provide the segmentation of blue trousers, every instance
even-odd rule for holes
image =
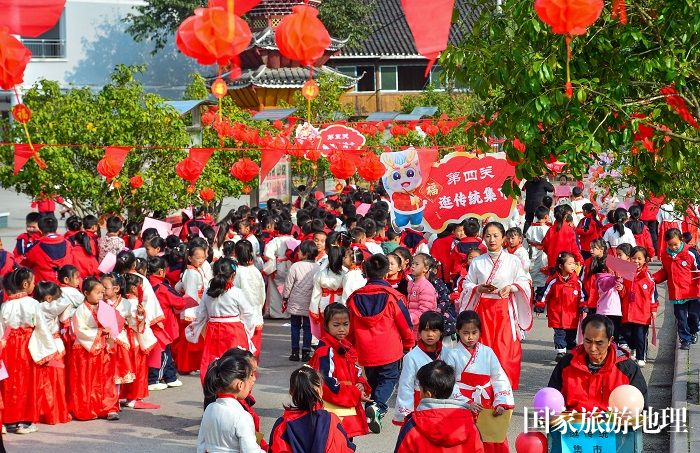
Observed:
[[[674,310],[674,314],[676,318],[678,335],[681,343],[692,343],[692,335],[698,333],[698,324],[700,320],[700,300],[694,299],[681,304],[673,303]]]
[[[555,348],[559,351],[568,350],[573,350],[576,346],[577,329],[564,329],[554,328],[554,340]]]
[[[410,223],[412,225],[419,225],[423,220],[423,210],[410,214],[402,214],[394,211],[395,218],[395,222],[397,227],[402,227],[406,226]]]
[[[161,368],[149,368],[148,377],[148,381],[149,385],[157,383],[162,380],[166,383],[170,383],[176,381],[178,377],[171,350],[171,345],[167,345],[165,349],[161,354]]]
[[[295,315],[291,315],[291,347],[293,352],[299,352],[299,346],[300,338],[303,328],[303,337],[302,350],[306,352],[311,352],[311,337],[310,318],[307,316]]]
[[[367,380],[372,389],[371,398],[377,405],[381,414],[384,415],[388,409],[387,403],[391,396],[398,382],[401,372],[401,360],[384,365],[371,367],[365,367],[365,372]]]

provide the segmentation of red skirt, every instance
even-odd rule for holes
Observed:
[[[120,389],[120,397],[129,400],[129,401],[143,399],[147,398],[149,394],[148,389],[148,367],[147,362],[148,354],[143,352],[140,348],[135,338],[135,332],[131,329],[127,330],[130,343],[129,355],[133,373],[133,380],[129,383],[122,385]]]
[[[59,423],[68,423],[71,419],[66,398],[66,375],[64,367],[52,366],[48,364],[38,367],[38,379],[37,383],[38,387],[38,404],[40,413],[38,422],[51,425]],[[63,365],[65,361],[63,359],[50,362],[53,365]]]
[[[195,344],[188,342],[185,336],[185,329],[191,322],[181,319],[178,320],[179,330],[179,338],[173,343],[171,348],[177,370],[182,374],[186,374],[195,371],[199,370],[202,359],[204,345],[204,341],[201,339]],[[207,371],[204,369],[201,373],[203,374]]]
[[[256,350],[254,354],[258,362],[260,361],[262,341],[263,335],[263,327],[261,326],[255,328],[254,334],[252,338],[252,342]]]
[[[519,380],[521,369],[522,346],[517,331],[515,341],[513,337],[508,307],[509,299],[492,299],[481,297],[475,311],[479,314],[482,325],[480,341],[493,349],[496,356],[509,379],[513,390],[517,390],[519,386]]]
[[[115,384],[128,384],[134,381],[135,377],[131,355],[131,349],[119,342],[115,340],[115,350],[114,354],[115,364]]]
[[[509,453],[509,446],[507,438],[503,443],[489,443],[485,442],[483,443],[484,449],[484,453]]]
[[[118,395],[117,386],[114,381],[115,365],[113,354],[107,351],[105,337],[102,333],[96,338],[93,352],[89,352],[77,342],[71,352],[71,360],[68,367],[69,381],[69,406],[71,414],[78,420],[89,420],[101,417],[105,417],[110,413],[119,412]]]
[[[231,348],[239,347],[248,350],[248,340],[244,325],[240,322],[210,322],[206,326],[206,335],[204,341],[204,348],[200,365],[200,377],[203,382],[207,370],[210,363],[222,355]]]
[[[28,327],[24,327],[16,329],[11,329],[3,352],[3,359],[9,376],[0,383],[5,408],[4,412],[5,416],[4,423],[10,424],[22,422],[38,422],[40,413],[38,403],[38,369],[28,349],[28,345],[33,329]]]

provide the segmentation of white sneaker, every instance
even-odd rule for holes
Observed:
[[[6,434],[7,434],[7,430],[4,424],[2,426],[2,431],[1,431],[3,435]]]
[[[123,405],[124,407],[133,408],[135,407],[136,400],[128,400],[130,401],[126,401]]]
[[[17,430],[16,429],[16,434],[28,434],[33,433],[37,431],[37,427],[36,425],[32,423],[33,424],[20,424]]]
[[[184,384],[179,380],[177,380],[170,382],[166,383],[167,387],[173,388],[176,387],[180,387]]]
[[[148,386],[148,390],[151,391],[158,391],[163,390],[168,388],[168,385],[163,383],[155,383],[157,384],[152,384]]]
[[[645,367],[646,363],[644,360],[640,360],[638,361],[637,362],[638,366],[641,368]]]

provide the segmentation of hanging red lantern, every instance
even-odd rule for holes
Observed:
[[[9,90],[23,82],[23,77],[25,69],[31,58],[31,53],[21,42],[11,35],[6,27],[0,27],[0,89],[5,90]]]
[[[221,7],[195,8],[195,15],[186,18],[178,28],[176,35],[176,44],[183,54],[196,59],[200,64],[207,65],[217,63],[221,66],[227,66],[241,53],[248,47],[252,38],[252,34],[247,22]]]
[[[201,190],[200,189],[199,195],[203,202],[207,203],[207,204],[214,200],[215,198],[215,192],[212,188],[208,187],[205,188]]]
[[[345,180],[353,176],[357,170],[355,163],[350,159],[344,159],[341,158],[337,159],[332,159],[330,166],[330,170],[335,178],[341,180]]]
[[[143,176],[137,175],[133,176],[130,180],[130,186],[135,190],[140,188],[144,185],[144,181],[142,177]]]
[[[194,193],[196,180],[198,180],[208,161],[213,153],[213,149],[209,148],[191,148],[189,152],[189,156],[176,164],[176,172],[178,176],[189,183],[187,190],[188,193]]]
[[[331,44],[331,37],[324,25],[318,18],[318,9],[307,5],[297,5],[292,8],[292,13],[282,19],[275,33],[275,40],[279,50],[282,55],[292,60],[301,62],[305,66],[313,66],[316,61],[323,56],[325,52]]]
[[[304,84],[301,89],[303,97],[309,101],[313,101],[319,94],[320,90],[319,85],[312,79],[308,79]]]
[[[35,38],[53,28],[60,18],[65,6],[66,0],[0,0],[0,11],[2,11],[2,15],[0,15],[0,29],[4,26],[8,27],[11,34],[20,35],[24,37]]]
[[[534,6],[536,13],[543,22],[551,26],[553,33],[560,34],[565,36],[567,51],[566,69],[567,71],[566,94],[570,98],[573,94],[573,90],[570,79],[571,40],[573,36],[582,35],[587,33],[587,29],[599,18],[604,5],[602,0],[536,0]]]
[[[386,167],[381,162],[378,156],[373,152],[367,152],[361,159],[360,164],[358,167],[358,175],[368,182],[373,183],[380,179],[386,173]]]
[[[29,122],[32,116],[31,110],[24,104],[18,104],[13,107],[12,111],[12,115],[15,120],[20,123],[24,123],[25,124]]]
[[[230,172],[233,177],[245,183],[252,181],[256,177],[258,176],[260,169],[257,163],[249,158],[243,158],[232,165]]]
[[[219,77],[212,83],[211,88],[211,92],[214,97],[218,99],[221,99],[227,95],[228,89],[226,82],[221,78]]]
[[[305,158],[310,161],[315,162],[319,159],[321,155],[321,151],[318,149],[308,149],[305,154]]]
[[[96,168],[99,173],[106,178],[107,183],[111,183],[114,178],[119,174],[124,164],[126,158],[131,148],[129,147],[112,146],[105,148],[105,155],[98,163]]]

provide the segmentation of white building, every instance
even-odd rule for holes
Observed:
[[[117,64],[147,64],[147,71],[140,79],[149,92],[155,92],[169,99],[180,99],[184,88],[189,82],[189,74],[203,70],[194,60],[180,54],[177,50],[174,39],[155,55],[150,54],[155,46],[149,42],[136,43],[126,31],[127,25],[125,18],[132,8],[145,2],[130,0],[67,0],[64,11],[58,24],[51,30],[36,38],[21,38],[34,55],[25,72],[24,83],[19,90],[28,88],[41,79],[57,80],[63,89],[72,86],[100,88],[109,81],[109,76]],[[8,111],[9,92],[0,92],[0,111]]]

